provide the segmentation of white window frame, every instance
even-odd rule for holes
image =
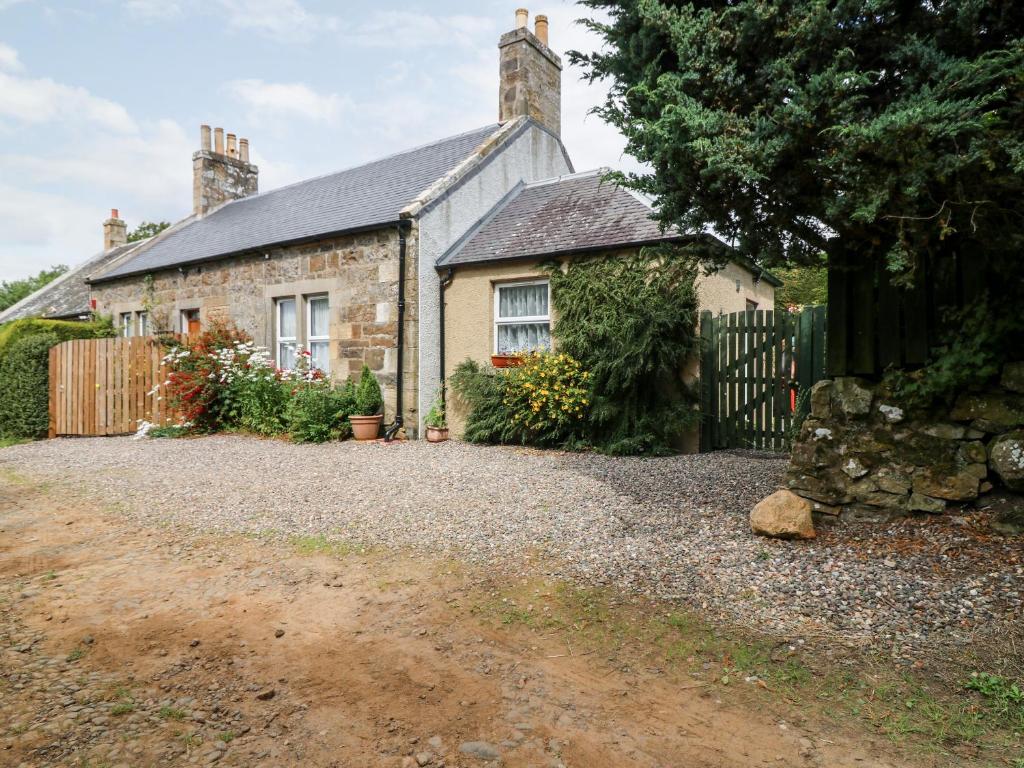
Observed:
[[[499,327],[503,325],[520,325],[546,323],[549,329],[549,338],[551,330],[551,295],[550,280],[545,278],[494,284],[494,307],[493,311],[494,321],[492,346],[494,354],[499,354],[498,344],[499,334]],[[501,290],[508,288],[543,285],[547,287],[547,296],[548,314],[536,316],[527,316],[512,318],[502,318],[500,314],[500,302]]]
[[[328,293],[312,294],[304,297],[305,307],[306,311],[305,315],[306,321],[305,327],[306,335],[306,348],[311,354],[313,342],[326,342],[328,346],[328,351],[327,368],[322,370],[326,374],[330,374],[330,301]],[[312,331],[312,302],[317,300],[323,300],[327,301],[328,309],[328,326],[326,335],[313,336]],[[312,355],[310,359],[312,362]]]
[[[296,297],[292,296],[283,296],[274,299],[275,323],[275,358],[278,368],[284,368],[281,352],[282,344],[290,343],[294,345],[295,349],[295,356],[299,354],[300,348],[298,338],[299,329]],[[291,303],[293,310],[296,336],[282,336],[281,329],[282,308],[286,303]]]
[[[149,320],[148,312],[144,311],[138,311],[135,316],[135,321],[136,335],[142,337],[149,335],[148,319]]]
[[[185,308],[180,310],[179,319],[180,333],[184,335],[188,335],[189,321],[189,315],[194,313],[199,317],[201,323],[201,314],[199,308],[194,307],[190,308]]]
[[[134,320],[134,314],[131,312],[121,312],[119,316],[119,335],[124,338],[129,338],[133,336]]]

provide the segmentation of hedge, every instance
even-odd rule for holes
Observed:
[[[114,335],[110,321],[81,322],[33,319],[23,319],[0,325],[0,438],[38,438],[46,436],[48,427],[49,367],[49,351],[51,347],[66,340],[87,338],[100,338]]]

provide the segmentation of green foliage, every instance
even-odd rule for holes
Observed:
[[[368,416],[378,415],[383,412],[383,399],[381,390],[378,380],[364,363],[356,390],[355,397],[355,415]]]
[[[952,313],[946,326],[950,329],[945,344],[935,350],[925,366],[913,371],[896,370],[888,372],[887,383],[897,398],[911,408],[926,408],[940,401],[949,400],[957,393],[971,386],[985,384],[998,376],[1005,362],[1024,348],[1024,318],[1020,311],[1020,304],[1006,305],[994,305],[986,296],[964,308]]]
[[[49,417],[48,399],[49,395],[49,349],[60,341],[54,333],[40,333],[22,337],[9,346],[0,363],[0,435],[12,438],[41,438],[47,435]]]
[[[585,441],[589,430],[587,419],[591,395],[589,388],[590,374],[582,369],[578,361],[563,353],[544,352],[525,355],[521,366],[507,369],[501,375],[505,378],[503,404],[520,442],[543,447],[558,447],[578,445]]]
[[[451,390],[468,409],[463,439],[472,443],[502,444],[521,442],[521,435],[512,424],[511,416],[505,404],[506,377],[492,369],[484,370],[475,360],[467,359],[457,366],[450,379]]]
[[[189,428],[178,425],[168,425],[164,426],[152,426],[145,434],[151,438],[156,438],[175,439],[189,436],[190,432]]]
[[[559,264],[548,264],[556,322],[553,331],[559,350],[578,360],[591,376],[590,438],[598,449],[614,454],[661,454],[671,452],[673,441],[699,417],[695,408],[696,394],[681,382],[681,366],[699,349],[697,303],[694,281],[697,275],[696,262],[684,251],[674,247],[645,249],[636,255],[581,259],[569,263],[564,270]]]
[[[41,333],[51,333],[57,336],[59,342],[75,339],[102,338],[115,336],[111,320],[107,318],[98,318],[88,322],[27,318],[13,321],[0,325],[0,360],[2,360],[8,347],[20,338]]]
[[[965,688],[978,692],[984,698],[990,707],[999,715],[1013,722],[1018,729],[1024,730],[1024,689],[1020,685],[1001,676],[982,672],[972,674],[965,684]]]
[[[289,435],[294,442],[301,443],[307,442],[318,443],[349,437],[351,427],[345,420],[355,409],[354,395],[349,388],[335,389],[325,380],[299,387],[289,402],[286,413]]]
[[[58,277],[68,271],[68,267],[64,265],[57,265],[48,269],[44,269],[34,276],[18,280],[0,282],[0,311],[5,310],[51,282]]]
[[[821,264],[804,266],[773,268],[772,273],[782,281],[783,285],[775,289],[775,307],[779,309],[808,306],[825,305],[828,299],[828,275],[826,267]]]
[[[442,429],[447,427],[445,405],[442,398],[439,394],[432,404],[424,420],[425,426]]]
[[[280,381],[269,368],[263,374],[250,377],[240,377],[230,384],[230,401],[236,405],[237,426],[247,431],[266,436],[282,434],[288,429],[286,414],[293,387],[293,383]]]
[[[145,221],[127,235],[128,242],[135,242],[147,239],[156,235],[168,228],[171,224],[165,221],[159,222],[151,222]]]

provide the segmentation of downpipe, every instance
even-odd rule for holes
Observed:
[[[403,411],[404,328],[405,310],[405,280],[407,241],[406,234],[411,224],[404,220],[399,222],[397,229],[399,242],[398,285],[396,351],[396,414],[393,422],[384,431],[384,442],[391,443],[404,426]]]

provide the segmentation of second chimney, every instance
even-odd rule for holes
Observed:
[[[128,243],[126,222],[120,219],[118,209],[111,209],[110,218],[103,223],[103,249],[105,252]]]
[[[559,137],[561,127],[561,58],[548,48],[548,21],[546,16],[538,15],[535,20],[536,35],[527,28],[529,14],[526,9],[517,9],[516,14],[516,27],[501,37],[499,44],[500,70],[499,103],[499,121],[504,123],[522,116],[529,116]]]
[[[226,145],[224,128],[217,127],[213,131],[213,147],[210,141],[211,132],[209,126],[200,126],[200,150],[193,154],[193,208],[195,216],[203,216],[228,201],[243,198],[258,192],[258,168],[249,162],[249,142],[245,137],[237,141],[235,133],[228,133]]]

